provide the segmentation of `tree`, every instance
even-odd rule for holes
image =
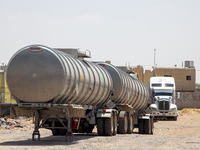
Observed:
[[[198,83],[196,83],[195,86],[196,88],[200,88],[200,84]]]

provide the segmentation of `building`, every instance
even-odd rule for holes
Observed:
[[[142,66],[132,67],[131,69],[137,73],[138,77],[138,79],[144,83],[148,88],[149,86],[149,81],[151,77],[155,76],[159,76],[174,77],[176,85],[176,92],[194,92],[195,90],[195,86],[196,70],[193,64],[194,64],[193,61],[185,61],[185,66],[180,68],[181,67],[156,67],[154,68],[153,66],[153,70],[145,70],[145,73]]]
[[[10,103],[14,104],[17,102],[13,99],[12,95],[11,95],[6,82],[6,70],[7,66],[0,66],[0,103],[5,103],[10,104]]]

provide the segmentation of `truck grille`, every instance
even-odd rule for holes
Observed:
[[[159,101],[159,110],[169,110],[169,101]]]

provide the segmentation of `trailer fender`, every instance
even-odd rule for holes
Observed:
[[[114,109],[98,109],[98,111],[96,115],[97,118],[111,118],[111,114],[113,110]]]
[[[122,111],[119,113],[118,120],[118,121],[124,119],[124,118],[126,111]]]

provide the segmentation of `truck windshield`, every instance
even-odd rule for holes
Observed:
[[[172,93],[155,93],[155,96],[172,96]]]
[[[155,90],[154,93],[155,96],[172,96],[173,92],[172,94],[172,90]]]
[[[174,84],[165,84],[165,87],[174,87]]]
[[[151,87],[162,87],[162,84],[160,83],[155,83],[151,85],[153,86]]]

